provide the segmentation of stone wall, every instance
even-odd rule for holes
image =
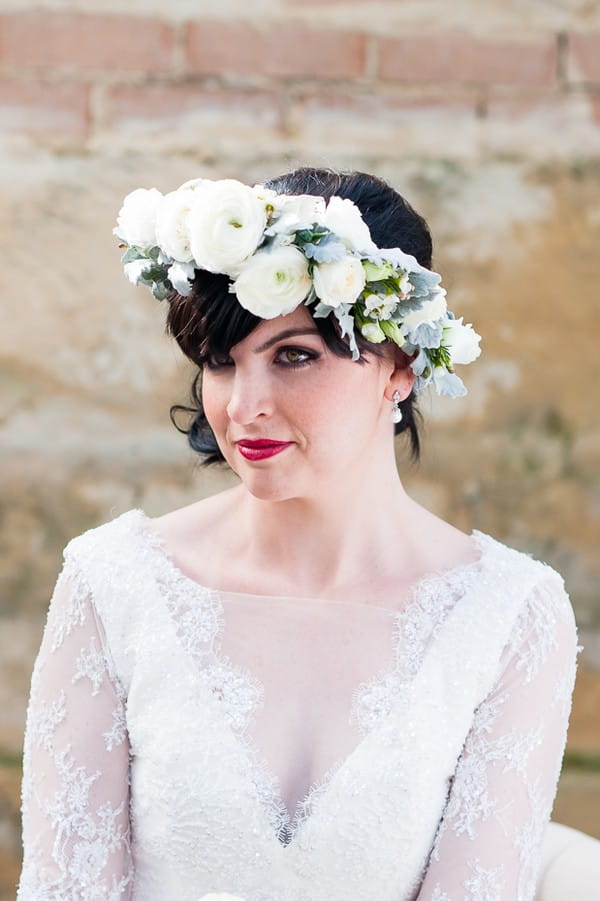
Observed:
[[[575,604],[588,669],[599,665],[600,424],[597,289],[600,272],[600,5],[582,0],[454,0],[347,2],[336,0],[173,1],[129,0],[125,16],[121,0],[4,0],[0,9],[0,239],[4,252],[0,354],[1,555],[0,644],[0,840],[0,869],[7,885],[16,869],[16,773],[29,674],[63,545],[72,535],[134,505],[154,514],[229,484],[230,475],[200,470],[167,419],[169,404],[186,398],[190,370],[163,335],[163,308],[123,280],[111,227],[124,194],[141,185],[168,191],[192,176],[231,176],[254,182],[302,163],[371,170],[390,180],[428,217],[436,244],[435,266],[444,276],[453,307],[483,334],[483,356],[464,376],[470,392],[465,401],[423,399],[425,460],[415,469],[398,453],[407,485],[424,502],[465,529],[479,528],[546,559],[562,571]],[[600,748],[587,722],[586,749]]]

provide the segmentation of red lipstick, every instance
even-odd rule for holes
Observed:
[[[265,439],[251,440],[243,439],[237,442],[238,450],[245,459],[252,461],[265,459],[281,452],[291,445],[294,442],[282,442],[269,439]]]

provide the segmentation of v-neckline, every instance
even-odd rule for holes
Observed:
[[[245,730],[229,724],[237,739],[248,755],[258,802],[266,808],[265,813],[274,826],[274,836],[283,850],[295,844],[303,825],[312,815],[312,808],[317,797],[325,793],[338,773],[349,766],[379,724],[388,717],[391,710],[362,734],[350,752],[334,763],[318,780],[314,781],[291,814],[283,800],[280,781],[256,742],[245,734]],[[395,619],[393,655],[397,666],[356,687],[356,691],[384,682],[397,675],[398,687],[410,680],[416,673],[414,661],[403,660],[401,644],[404,636],[403,623],[408,623],[422,611],[420,604],[432,591],[440,587],[448,588],[464,579],[475,576],[481,572],[491,539],[483,533],[473,530],[470,537],[479,553],[478,559],[456,565],[444,571],[427,574],[415,581],[406,595],[406,603],[401,611],[376,606],[390,613]],[[214,641],[223,631],[223,598],[229,596],[310,602],[315,603],[356,603],[347,601],[338,602],[289,596],[272,596],[223,591],[202,585],[178,567],[161,537],[152,526],[150,519],[143,510],[133,510],[129,513],[138,515],[141,535],[146,544],[157,556],[157,560],[166,568],[173,580],[200,604],[209,602],[214,618]],[[262,683],[250,673],[213,651],[217,663],[246,681],[250,694],[263,691]],[[200,678],[203,674],[190,651],[186,648],[166,597],[166,608],[176,638],[190,658]],[[466,588],[444,612],[442,623],[465,594]],[[270,787],[268,792],[258,790],[261,783]],[[254,714],[257,704],[252,704],[248,717]],[[432,628],[439,624],[432,620]]]

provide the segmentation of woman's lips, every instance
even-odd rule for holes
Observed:
[[[241,455],[246,459],[251,461],[265,459],[281,452],[294,443],[292,442],[281,442],[268,439],[248,440],[243,439],[237,442],[237,447]]]

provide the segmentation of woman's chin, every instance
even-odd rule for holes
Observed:
[[[272,474],[256,472],[248,473],[243,473],[238,470],[237,474],[248,493],[258,500],[273,502],[278,502],[292,499],[299,496],[297,490],[292,490],[291,481],[289,478],[284,478]]]

